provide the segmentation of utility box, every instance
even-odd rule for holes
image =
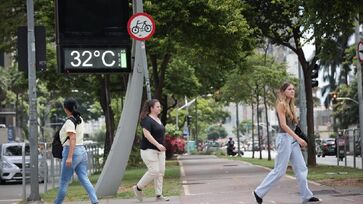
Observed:
[[[0,128],[0,144],[8,143],[8,128]]]

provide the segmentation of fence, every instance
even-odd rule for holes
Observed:
[[[359,132],[359,129],[345,129],[343,130],[338,132],[338,135],[336,141],[337,160],[337,164],[339,167],[341,161],[345,160],[344,161],[344,166],[347,166],[347,156],[352,154],[353,158],[353,167],[357,169],[357,156],[361,156],[361,144],[360,140],[361,140]]]
[[[46,192],[50,189],[58,187],[59,180],[61,168],[61,159],[53,158],[51,150],[51,144],[44,143],[39,145],[39,152],[41,156],[38,162],[40,163],[39,167],[38,167],[40,179],[44,182],[44,192]],[[88,168],[89,174],[93,174],[102,171],[103,155],[103,149],[100,145],[96,144],[86,144],[85,146],[88,156]],[[22,183],[23,187],[23,200],[26,200],[26,182],[24,178]],[[25,160],[24,153],[23,155],[23,160]],[[77,179],[74,175],[73,179]],[[48,184],[51,185],[49,189]],[[25,172],[24,170],[21,172]]]

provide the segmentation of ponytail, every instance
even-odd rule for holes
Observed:
[[[82,122],[81,115],[81,114],[77,109],[77,101],[75,99],[71,98],[67,99],[66,99],[63,104],[64,108],[65,108],[72,113],[72,116],[76,119],[76,123],[79,124]]]

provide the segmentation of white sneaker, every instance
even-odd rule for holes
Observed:
[[[156,197],[156,201],[169,201],[171,200],[167,197],[163,197],[165,196],[161,195]]]
[[[141,202],[143,201],[143,192],[138,190],[136,185],[135,184],[132,188],[134,192],[136,199]]]

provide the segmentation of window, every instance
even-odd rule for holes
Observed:
[[[18,145],[14,146],[10,146],[6,147],[4,155],[7,156],[22,156],[22,146]],[[26,145],[25,148],[25,155],[28,156],[30,155],[30,149],[29,145]]]

